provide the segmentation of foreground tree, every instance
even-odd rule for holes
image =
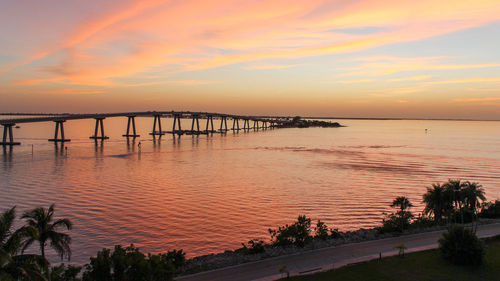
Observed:
[[[423,196],[423,201],[426,205],[424,209],[424,214],[428,215],[433,214],[435,222],[439,224],[443,222],[443,217],[448,215],[448,214],[452,208],[452,202],[450,197],[444,185],[438,183],[434,183],[431,188],[427,188],[427,192]]]
[[[68,230],[72,230],[72,223],[67,219],[58,219],[53,222],[54,207],[54,203],[47,209],[41,207],[34,209],[23,214],[22,218],[25,219],[27,224],[24,228],[27,237],[23,243],[23,251],[24,251],[35,242],[39,243],[41,254],[44,259],[45,257],[45,250],[48,242],[60,257],[61,261],[65,256],[69,260],[71,256],[71,248],[70,250],[71,237],[67,234],[62,232],[58,232],[59,229],[64,228]]]
[[[38,280],[46,280],[41,271],[46,265],[46,261],[41,256],[35,255],[30,255],[18,254],[21,247],[21,242],[23,235],[22,229],[14,231],[12,230],[15,217],[15,207],[0,214],[0,280],[4,281],[27,280],[37,281]]]

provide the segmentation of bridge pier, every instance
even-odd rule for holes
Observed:
[[[259,130],[259,122],[258,124],[259,121],[258,120],[254,120],[253,129],[255,130]]]
[[[222,133],[226,133],[228,131],[227,122],[227,117],[225,116],[221,116],[221,120],[219,132]],[[224,124],[224,128],[223,130],[223,126]]]
[[[197,135],[201,134],[199,123],[199,116],[197,115],[193,115],[192,118],[192,122],[191,131],[188,133],[193,135]],[[196,122],[196,126],[197,130],[194,129],[195,125],[195,121]]]
[[[161,136],[165,134],[162,130],[161,123],[161,115],[157,114],[155,114],[154,117],[154,123],[152,131],[152,132],[149,134],[153,136],[157,135]],[[156,131],[156,126],[158,122],[158,131]]]
[[[131,137],[135,138],[141,136],[137,134],[136,135],[135,117],[137,116],[133,115],[129,115],[131,116],[127,116],[128,118],[126,134],[122,135],[124,137]],[[130,134],[130,126],[132,123],[132,134]]]
[[[105,136],[104,133],[103,119],[106,119],[103,117],[102,117],[93,118],[96,120],[95,128],[95,132],[94,135],[89,138],[97,141],[99,138],[100,140],[109,139],[109,137]],[[99,136],[98,137],[99,127],[101,135]]]
[[[214,128],[213,120],[213,116],[212,115],[208,115],[210,116],[207,116],[206,129],[205,131],[208,135],[208,133],[212,133],[216,132]],[[209,123],[211,126],[211,130],[207,129],[209,128]]]
[[[63,123],[67,121],[65,120],[55,120],[54,122],[56,123],[54,137],[53,139],[49,139],[48,141],[51,141],[56,143],[59,142],[68,142],[71,140],[69,139],[65,139]],[[60,132],[61,137],[59,139],[59,130]]]
[[[239,124],[239,120],[238,118],[234,118],[233,116],[233,122],[232,129],[233,131],[237,130],[238,132],[240,129]]]
[[[172,131],[167,133],[178,134],[179,136],[181,135],[185,132],[182,131],[181,125],[180,118],[181,120],[181,115],[177,114],[173,114],[174,118],[173,122]],[[176,125],[178,125],[178,130],[176,130]]]
[[[1,124],[4,126],[3,135],[3,139],[1,143],[0,144],[5,147],[6,146],[20,145],[20,142],[14,142],[13,134],[12,131],[12,127],[16,124],[12,123],[10,124]],[[7,138],[8,136],[8,140],[7,142]]]

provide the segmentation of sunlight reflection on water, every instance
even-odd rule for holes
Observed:
[[[137,118],[138,133],[142,136],[131,143],[121,137],[126,127],[126,118],[107,118],[104,123],[106,132],[110,139],[96,145],[88,139],[94,128],[93,120],[78,120],[65,122],[66,135],[73,140],[66,144],[67,150],[47,142],[53,133],[54,123],[21,124],[21,128],[14,131],[14,136],[23,146],[3,150],[0,174],[0,210],[18,205],[18,214],[30,208],[56,203],[56,215],[70,218],[74,222],[73,239],[73,262],[84,263],[102,247],[133,243],[146,251],[158,252],[181,247],[191,256],[237,248],[243,242],[256,238],[270,239],[267,230],[292,221],[300,214],[323,220],[330,226],[345,230],[377,226],[383,213],[391,210],[388,206],[394,197],[405,194],[415,204],[414,211],[422,211],[421,196],[431,183],[452,178],[461,178],[478,181],[485,187],[487,197],[492,200],[500,196],[500,122],[416,121],[375,121],[341,120],[348,128],[333,128],[285,129],[199,137],[183,136],[180,140],[168,135],[154,142],[148,134],[152,126],[152,118]],[[162,119],[167,131],[172,120]],[[183,126],[190,126],[189,120],[184,120]]]

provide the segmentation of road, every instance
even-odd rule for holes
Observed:
[[[289,271],[291,276],[296,275],[328,270],[349,264],[359,262],[366,261],[378,258],[380,254],[384,257],[398,254],[398,250],[393,248],[397,245],[403,243],[407,248],[406,253],[436,248],[438,247],[438,240],[444,231],[436,231],[376,240],[342,245],[333,247],[318,249],[303,253],[276,257],[254,262],[208,271],[176,278],[179,281],[220,280],[238,281],[249,280],[256,280],[260,281],[275,280],[281,277],[278,269],[285,265]],[[500,235],[500,223],[480,225],[477,230],[477,235],[482,238]]]

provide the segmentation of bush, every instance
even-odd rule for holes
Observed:
[[[313,238],[310,234],[311,219],[304,216],[298,216],[297,222],[291,225],[286,225],[281,227],[277,230],[268,229],[268,230],[271,235],[271,238],[273,242],[273,245],[280,246],[284,246],[293,244],[297,246],[302,247]]]
[[[419,216],[415,218],[411,225],[416,227],[419,228],[428,228],[436,225],[437,223],[438,222],[434,220],[427,216],[423,215],[419,215]]]
[[[381,233],[402,232],[404,231],[402,230],[408,229],[411,223],[411,219],[414,217],[412,213],[408,211],[400,211],[388,215],[383,219],[382,223],[382,227],[378,228]]]
[[[255,239],[252,240],[248,241],[248,248],[243,242],[242,244],[243,248],[240,249],[244,251],[244,253],[252,254],[255,254],[264,252],[265,248],[264,249],[265,244],[264,241]]]
[[[328,228],[325,223],[318,220],[317,224],[315,228],[315,237],[325,240],[329,237]]]
[[[475,215],[473,211],[468,208],[464,208],[462,209],[454,209],[450,212],[449,216],[449,220],[451,220],[451,222],[462,223],[470,223],[475,219]]]
[[[334,239],[338,239],[343,237],[342,233],[337,229],[339,228],[334,228],[336,229],[330,229],[330,237]]]
[[[483,218],[500,218],[500,201],[498,200],[494,201],[496,202],[489,202],[484,205],[481,211],[479,216]]]
[[[183,266],[185,262],[185,254],[182,250],[178,251],[171,251],[166,254],[150,255],[152,254],[145,255],[132,245],[126,248],[116,245],[112,254],[110,249],[104,249],[98,252],[96,257],[91,258],[90,264],[86,264],[83,276],[83,281],[109,281],[113,280],[128,281],[154,281],[173,280],[175,270],[175,266]]]
[[[478,265],[482,263],[484,252],[484,246],[483,244],[471,229],[467,229],[461,226],[456,226],[447,232],[443,233],[443,237],[439,241],[439,248],[442,254],[443,258],[457,265]]]

